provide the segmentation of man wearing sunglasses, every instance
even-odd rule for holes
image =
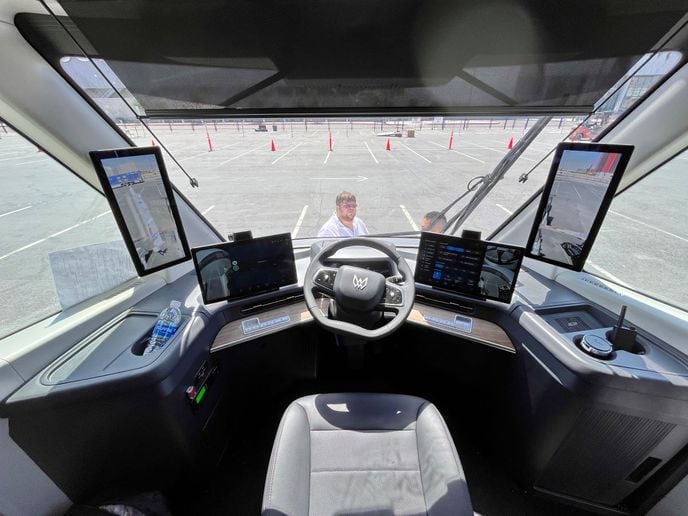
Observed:
[[[336,196],[336,208],[335,212],[322,227],[318,233],[318,237],[349,237],[368,234],[367,228],[363,221],[356,217],[357,204],[355,195],[350,192],[344,191]]]

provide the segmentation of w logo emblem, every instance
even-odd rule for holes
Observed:
[[[359,278],[355,273],[353,279],[353,284],[354,288],[361,290],[363,290],[367,285],[368,281],[368,277],[363,278]]]

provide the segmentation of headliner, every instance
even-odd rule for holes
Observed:
[[[645,53],[660,48],[665,37],[686,13],[687,1],[647,2],[643,0],[554,2],[547,0],[494,1],[346,0],[184,1],[110,0],[98,1],[66,0],[59,1],[70,20],[61,20],[89,55],[103,57],[151,116],[283,114],[388,114],[395,113],[496,114],[589,112],[596,101]],[[79,52],[49,16],[18,15],[17,24],[23,32],[65,55]]]

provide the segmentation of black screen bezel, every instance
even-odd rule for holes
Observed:
[[[635,146],[627,145],[604,144],[594,143],[579,143],[563,142],[558,144],[552,163],[547,181],[544,187],[540,201],[525,249],[525,256],[536,260],[579,272],[583,270],[585,263],[595,241],[610,205],[616,192],[618,185],[630,159]],[[563,154],[565,150],[617,153],[621,154],[619,162],[610,182],[588,234],[585,244],[581,250],[579,268],[574,265],[533,254],[531,250],[535,242],[540,224],[543,219],[549,198]]]
[[[144,276],[189,260],[191,256],[190,248],[188,244],[174,196],[174,194],[159,146],[143,147],[90,151],[89,155],[93,163],[102,188],[130,255],[139,276]],[[133,239],[129,231],[103,164],[103,160],[107,159],[134,156],[151,155],[155,156],[165,192],[167,197],[167,201],[184,253],[182,257],[152,268],[147,268],[141,262],[135,247]]]
[[[416,266],[414,272],[414,281],[421,284],[426,285],[438,291],[446,292],[480,300],[491,300],[508,304],[511,303],[526,250],[522,247],[504,243],[465,238],[439,233],[421,232],[421,236],[418,247],[418,254],[419,254],[425,238],[441,238],[450,243],[457,244],[464,244],[468,243],[473,244],[477,242],[481,244],[485,251],[487,246],[493,245],[521,251],[518,261],[511,287],[508,301],[497,297],[485,296],[478,295],[472,292],[454,289],[449,289],[419,280],[418,275],[418,260],[416,260]]]
[[[197,279],[204,304],[208,304],[223,301],[232,301],[262,294],[274,291],[286,286],[296,284],[298,279],[292,241],[290,233],[281,233],[255,238],[230,242],[221,242],[214,244],[192,248],[191,252]],[[292,276],[283,284],[256,291],[238,296],[232,296],[232,295],[211,300],[207,299],[203,287],[203,281],[197,257],[197,252],[209,249],[220,249],[228,251],[233,248],[246,246],[258,242],[275,238],[277,237],[283,237],[288,244],[292,254],[291,269]]]

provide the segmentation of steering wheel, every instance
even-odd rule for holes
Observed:
[[[304,281],[304,295],[307,307],[317,323],[336,333],[371,340],[379,339],[389,335],[399,328],[408,317],[413,306],[415,295],[415,286],[411,269],[403,257],[394,249],[379,241],[363,238],[350,238],[335,243],[321,250],[313,259],[307,269]],[[380,251],[393,260],[402,276],[403,283],[394,283],[379,273],[362,268],[346,265],[339,267],[328,267],[324,264],[325,260],[340,250],[351,246],[362,246]],[[374,329],[367,329],[358,324],[330,318],[323,314],[313,293],[318,292],[334,300],[345,311],[362,318],[375,312],[391,312],[395,314],[393,318],[381,327]]]

